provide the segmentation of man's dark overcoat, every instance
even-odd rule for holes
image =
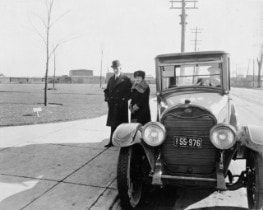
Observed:
[[[121,73],[117,80],[115,79],[115,75],[111,76],[108,82],[107,87],[104,91],[105,95],[105,99],[108,103],[108,111],[107,126],[116,127],[122,123],[124,123],[128,122],[128,100],[130,99],[132,82],[131,81],[128,77],[122,74]]]

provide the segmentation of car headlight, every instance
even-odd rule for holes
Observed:
[[[231,148],[235,143],[236,141],[236,132],[234,128],[232,126],[224,124],[217,124],[219,125],[215,125],[210,131],[210,139],[212,143],[216,148],[224,150],[227,149]]]
[[[143,139],[145,143],[149,145],[155,147],[153,146],[158,146],[163,143],[164,139],[165,141],[166,132],[165,128],[161,123],[157,122],[150,122],[145,125],[144,125],[142,133]]]

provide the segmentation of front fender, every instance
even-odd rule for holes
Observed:
[[[113,134],[112,141],[113,139],[113,145],[120,147],[125,147],[130,146],[136,143],[140,143],[141,141],[141,131],[142,125],[139,123],[123,123],[117,127]]]
[[[244,126],[243,128],[242,141],[245,146],[255,151],[263,153],[263,126],[249,125],[251,126]]]
[[[154,168],[156,160],[154,152],[152,148],[145,146],[142,142],[142,125],[139,123],[124,123],[120,125],[119,125],[113,134],[113,145],[120,147],[127,147],[136,144],[140,144],[144,150],[145,153],[149,162],[152,171]]]

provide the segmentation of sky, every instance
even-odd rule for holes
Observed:
[[[180,9],[170,9],[170,0],[62,0],[55,0],[51,18],[51,21],[55,21],[51,29],[50,39],[51,47],[60,43],[56,51],[56,75],[68,75],[71,69],[89,69],[94,70],[94,75],[100,75],[101,63],[102,61],[102,75],[112,71],[110,67],[112,60],[119,59],[124,72],[133,72],[137,70],[144,70],[149,75],[154,75],[155,68],[153,59],[160,54],[181,52],[181,40]],[[199,9],[187,9],[185,51],[194,51],[194,36],[193,29],[197,27],[201,33],[197,33],[199,42],[197,47],[198,51],[213,50],[222,50],[231,53],[231,73],[245,74],[248,68],[251,75],[253,59],[257,58],[263,39],[263,0],[199,0],[196,5]],[[46,13],[45,0],[0,0],[0,23],[1,27],[0,34],[0,72],[7,76],[27,77],[44,76],[45,72],[45,45],[41,37],[45,32],[41,19],[46,19]],[[53,61],[51,57],[49,75],[53,75]]]

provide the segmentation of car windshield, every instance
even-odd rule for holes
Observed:
[[[192,86],[200,86],[222,88],[222,61],[214,61],[212,62],[194,63],[172,64],[166,64],[161,67],[161,75],[162,81],[161,89],[164,90],[175,87]]]

